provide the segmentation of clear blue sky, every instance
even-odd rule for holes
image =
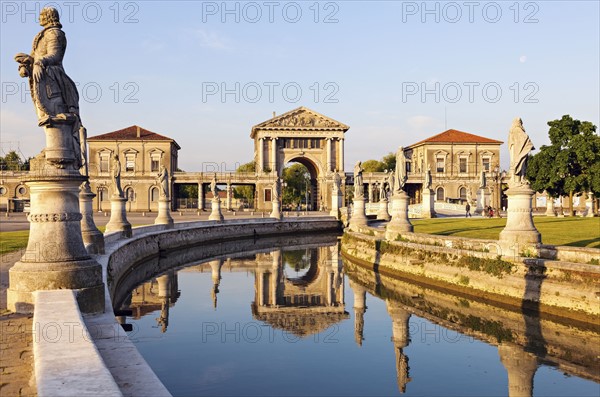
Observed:
[[[346,170],[357,160],[376,159],[391,151],[452,128],[505,141],[513,117],[520,116],[536,147],[548,143],[546,123],[565,114],[599,124],[599,1],[473,2],[309,1],[205,2],[147,1],[113,2],[59,1],[61,20],[69,42],[64,65],[71,78],[79,83],[81,115],[91,136],[136,124],[175,139],[182,147],[179,166],[188,171],[201,171],[204,163],[225,163],[227,170],[252,159],[251,126],[302,105],[350,125],[346,138]],[[17,52],[30,52],[33,38],[40,29],[35,11],[48,2],[1,1],[1,140],[3,152],[18,148],[26,156],[36,155],[44,146],[44,136],[36,121],[25,80],[20,78],[13,57]],[[507,151],[503,149],[503,167],[508,165]],[[223,98],[222,88],[230,90]]]

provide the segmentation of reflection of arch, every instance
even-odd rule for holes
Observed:
[[[317,280],[319,276],[319,268],[318,264],[317,255],[310,255],[310,265],[308,270],[305,274],[300,277],[296,278],[286,277],[286,280],[289,280],[293,285],[298,286],[307,286],[311,284]]]
[[[440,186],[436,190],[436,201],[444,201],[445,197],[444,188]]]

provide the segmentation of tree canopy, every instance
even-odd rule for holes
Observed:
[[[396,155],[391,152],[386,155],[380,160],[376,160],[372,159],[364,161],[362,164],[362,166],[365,172],[382,172],[386,170],[391,170],[395,169],[396,159]]]
[[[288,167],[284,168],[282,177],[283,181],[286,185],[283,190],[282,199],[284,205],[289,205],[298,204],[305,200],[306,191],[310,184],[310,174],[307,168],[303,164],[295,163]]]
[[[567,195],[572,198],[573,194],[580,193],[593,192],[596,197],[600,197],[600,137],[596,132],[596,126],[590,122],[577,120],[568,115],[564,115],[561,119],[549,121],[549,136],[551,144],[542,146],[539,152],[530,158],[527,170],[527,177],[533,189],[539,192],[547,191],[549,195],[555,197]]]
[[[4,157],[0,156],[0,170],[20,171],[24,171],[29,170],[29,166],[30,158],[24,161],[18,153],[14,150],[8,152]]]

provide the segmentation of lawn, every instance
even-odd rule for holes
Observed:
[[[542,242],[546,244],[577,246],[581,247],[600,248],[600,218],[582,218],[578,217],[570,218],[540,217],[534,217],[534,224],[542,236]],[[489,239],[499,239],[499,234],[507,223],[505,218],[440,218],[436,219],[428,219],[412,220],[415,232],[422,233]]]
[[[0,232],[0,255],[27,247],[27,245],[29,234],[29,230],[21,230],[23,231],[18,231]],[[101,226],[97,228],[103,233],[105,229],[105,226]]]

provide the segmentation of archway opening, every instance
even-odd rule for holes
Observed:
[[[316,166],[309,160],[305,158],[295,158],[287,163],[284,168],[281,175],[283,180],[282,193],[282,198],[284,210],[298,210],[311,211],[318,210],[320,202],[318,180],[318,171]]]

